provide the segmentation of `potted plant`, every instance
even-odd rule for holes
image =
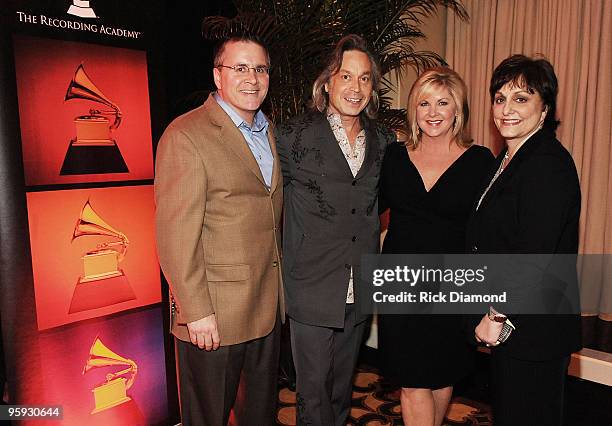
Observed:
[[[219,40],[232,35],[248,32],[256,34],[268,45],[272,64],[270,87],[264,109],[273,122],[281,122],[302,112],[307,108],[313,82],[320,72],[321,63],[338,39],[346,34],[355,33],[365,38],[378,55],[383,74],[400,73],[405,65],[421,70],[434,65],[445,64],[444,59],[434,52],[415,51],[415,42],[425,36],[419,28],[425,19],[437,12],[437,7],[447,7],[463,19],[468,19],[467,12],[459,0],[321,0],[306,1],[286,0],[233,0],[237,13],[234,17],[212,16],[204,18],[202,25],[203,36],[209,40]],[[379,119],[390,128],[400,129],[405,122],[405,110],[392,108],[389,93],[395,89],[393,83],[385,76],[381,86]]]

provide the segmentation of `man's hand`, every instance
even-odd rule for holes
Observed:
[[[205,349],[206,351],[217,350],[220,344],[220,341],[215,314],[212,314],[199,320],[187,323],[190,339],[193,344],[198,346],[201,349]]]
[[[475,337],[478,342],[484,342],[488,346],[495,346],[501,332],[503,325],[503,323],[493,321],[485,314],[478,325],[475,329]]]

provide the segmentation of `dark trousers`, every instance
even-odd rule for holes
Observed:
[[[540,426],[561,426],[563,422],[563,410],[566,375],[570,357],[568,356],[546,361],[530,361],[515,359],[504,354],[500,354],[493,350],[491,359],[493,396],[493,413],[495,426],[535,425]]]
[[[275,327],[271,333],[264,337],[235,345],[221,346],[218,350],[208,352],[190,343],[176,339],[181,413],[183,426],[224,426],[228,424],[243,426],[266,426],[276,424],[277,382],[279,349],[280,345],[280,320],[277,319]]]
[[[297,392],[297,424],[301,426],[305,425],[322,426],[345,426],[351,403],[352,381],[364,329],[365,322],[355,323],[354,305],[346,305],[344,328],[338,329],[304,324],[291,319],[291,342],[297,378],[296,384]]]

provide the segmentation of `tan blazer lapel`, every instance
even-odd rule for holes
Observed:
[[[271,150],[273,157],[273,170],[272,174],[271,183],[270,193],[274,193],[279,185],[281,173],[280,166],[280,162],[277,151],[275,138],[273,133],[272,124],[268,128],[268,138]]]
[[[206,102],[210,104],[210,112],[211,122],[220,127],[220,141],[234,152],[241,160],[255,175],[265,187],[265,181],[258,164],[241,132],[214,99],[211,94]]]

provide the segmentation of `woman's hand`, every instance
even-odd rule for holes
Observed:
[[[486,313],[482,318],[480,322],[475,329],[475,337],[478,342],[484,343],[488,346],[496,346],[500,334],[503,326],[503,323],[490,320]]]

